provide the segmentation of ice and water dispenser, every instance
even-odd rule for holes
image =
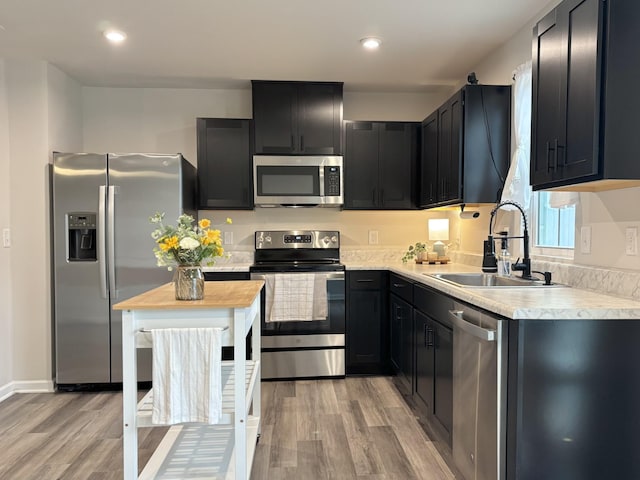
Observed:
[[[77,212],[79,213],[67,213],[67,219],[68,231],[67,233],[68,261],[72,262],[79,261],[97,261],[96,248],[96,213]]]

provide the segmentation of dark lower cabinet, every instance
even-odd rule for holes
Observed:
[[[248,119],[205,118],[197,118],[198,190],[198,209],[253,209],[252,164],[252,122]]]
[[[507,458],[507,480],[565,480],[640,479],[640,462],[638,455],[640,439],[640,377],[637,372],[640,361],[640,321],[631,319],[622,320],[565,319],[561,320],[515,320],[509,330],[509,354]]]
[[[389,373],[389,319],[387,315],[387,271],[347,271],[348,295],[348,314],[346,322],[346,374],[384,374]]]
[[[415,353],[416,357],[415,376],[415,394],[418,400],[418,406],[422,408],[428,423],[436,423],[440,433],[451,445],[453,424],[453,330],[447,318],[448,312],[452,307],[452,300],[448,297],[424,286],[416,285],[414,291]]]
[[[391,325],[390,343],[392,368],[395,375],[396,384],[401,392],[406,395],[412,395],[414,391],[414,371],[415,365],[413,313],[413,281],[391,272],[389,278],[389,297],[390,307],[389,314]]]

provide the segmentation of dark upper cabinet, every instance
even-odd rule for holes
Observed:
[[[386,271],[347,271],[348,293],[348,313],[346,325],[346,374],[385,374],[389,372],[389,318],[387,313],[388,286],[387,281],[388,276]]]
[[[197,127],[198,187],[199,209],[253,209],[252,176],[252,150],[251,145],[252,131],[250,119],[197,118]]]
[[[640,152],[640,138],[635,130],[636,113],[640,107],[640,94],[629,86],[635,84],[640,73],[640,65],[637,61],[636,33],[640,27],[640,4],[632,0],[613,1],[595,0],[565,0],[536,24],[533,34],[532,96],[531,181],[534,190],[555,187],[572,190],[594,191],[640,185],[640,163],[635,160]]]
[[[343,104],[342,100],[343,84],[331,82],[291,82],[269,81],[252,81],[253,109],[253,118],[255,126],[255,154],[342,155],[342,136],[341,132]]]
[[[511,86],[466,85],[422,122],[422,139],[419,182],[419,207],[426,208],[465,203],[494,203],[499,200],[510,162],[511,136]]]
[[[418,152],[419,122],[389,122],[345,121],[345,209],[371,209],[375,210],[410,209],[416,208],[414,179],[416,175]]]

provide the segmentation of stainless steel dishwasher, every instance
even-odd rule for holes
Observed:
[[[507,320],[495,316],[455,301],[453,310],[449,312],[453,327],[453,422],[452,445],[454,463],[466,480],[504,480],[505,475],[507,350]]]

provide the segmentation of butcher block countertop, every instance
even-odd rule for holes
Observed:
[[[203,300],[191,300],[187,301],[175,299],[175,288],[173,283],[166,284],[116,304],[112,307],[116,310],[120,310],[197,309],[228,308],[244,308],[249,307],[264,285],[264,280],[248,280],[244,281],[205,281],[204,296]]]

